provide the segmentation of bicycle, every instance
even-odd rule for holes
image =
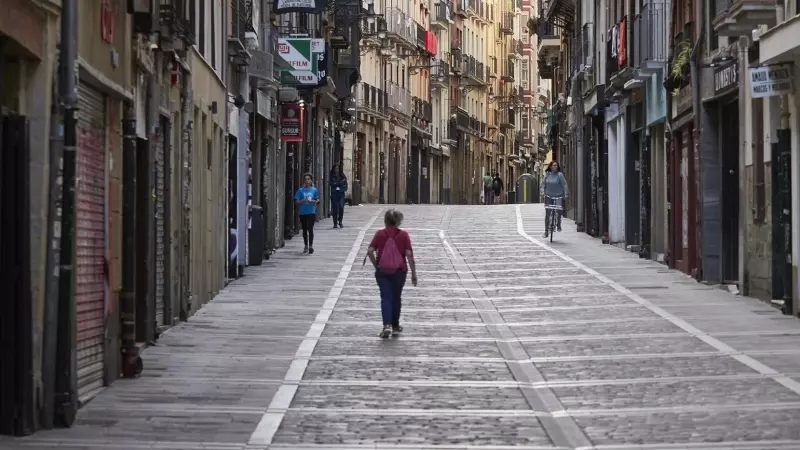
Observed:
[[[548,223],[547,216],[545,220],[546,224],[546,232],[549,232],[550,242],[553,243],[553,236],[555,232],[558,216],[563,210],[562,201],[564,197],[554,197],[544,196],[546,213],[546,216],[549,215],[549,225]]]

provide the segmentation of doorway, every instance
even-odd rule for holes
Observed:
[[[722,211],[722,255],[723,283],[733,284],[739,281],[739,142],[739,113],[736,99],[731,103],[721,105],[721,131],[720,148],[722,171],[721,195]]]

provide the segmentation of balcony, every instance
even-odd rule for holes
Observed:
[[[515,110],[508,108],[508,109],[504,108],[498,111],[498,122],[500,130],[513,130],[515,127]]]
[[[537,138],[537,150],[540,156],[544,157],[550,151],[549,144],[545,135],[539,134]]]
[[[513,82],[515,78],[515,67],[513,61],[506,61],[503,70],[501,78],[504,82]]]
[[[488,6],[484,0],[477,0],[475,20],[479,23],[488,23],[489,19],[488,18]]]
[[[545,59],[539,58],[538,63],[539,75],[541,79],[554,79],[554,68],[555,66],[554,59]]]
[[[411,114],[411,96],[410,92],[396,84],[389,81],[388,86],[388,96],[387,105],[389,109],[403,115],[408,116]]]
[[[521,11],[523,8],[523,1],[521,0],[515,0],[515,3],[516,9]]]
[[[254,31],[252,16],[252,0],[232,0],[230,12],[230,30],[228,38],[228,55],[236,65],[246,65],[250,57],[246,45],[246,40],[245,33]]]
[[[408,20],[408,16],[403,12],[397,8],[393,8],[386,11],[387,32],[387,36],[395,43],[409,49],[414,49],[417,44],[416,30],[413,26],[414,22]]]
[[[479,62],[472,56],[464,56],[464,65],[465,69],[464,72],[466,76],[471,77],[475,81],[481,84],[485,83],[484,82],[485,70],[483,63]]]
[[[539,46],[538,53],[539,58],[549,58],[559,53],[561,44],[560,39],[560,32],[557,27],[550,23],[540,20],[536,28]]]
[[[431,24],[431,28],[435,30],[437,29],[443,31],[449,30],[450,26],[453,22],[453,8],[450,1],[438,1],[434,7],[434,19]]]
[[[186,49],[188,45],[196,43],[194,34],[195,26],[192,12],[191,5],[184,0],[162,0],[159,6],[158,15],[161,39],[161,48],[165,51],[181,51]]]
[[[468,18],[475,17],[477,14],[477,0],[467,0],[467,7],[466,11],[467,15]]]
[[[467,16],[468,0],[457,0],[457,4],[456,2],[457,7],[455,10],[455,14],[463,18],[467,18]]]
[[[462,58],[462,54],[460,48],[455,48],[454,46],[452,53],[448,56],[450,56],[450,64],[452,72],[457,75],[462,74],[464,70],[464,63]],[[456,42],[452,43],[455,47]]]
[[[462,131],[469,131],[470,127],[470,119],[467,113],[463,108],[457,107],[456,110],[456,117],[455,122],[456,126],[462,129]]]
[[[715,32],[721,36],[750,36],[753,30],[761,24],[771,28],[777,24],[775,11],[776,5],[775,0],[711,0],[711,12],[715,15],[712,24]]]
[[[364,83],[359,83],[358,87],[357,104],[359,111],[365,114],[368,120],[372,118],[383,120],[387,118],[386,111],[388,104],[388,93],[374,86]]]
[[[437,59],[430,69],[430,79],[432,85],[443,87],[448,86],[450,82],[451,71],[449,62],[442,59]],[[450,55],[445,55],[446,57]]]
[[[505,12],[501,14],[500,23],[500,33],[507,35],[513,35],[514,31],[514,27],[513,23],[514,19],[514,14],[509,12]]]
[[[667,60],[667,32],[666,27],[668,11],[663,3],[653,3],[643,5],[641,13],[634,20],[634,58],[633,65],[637,70],[636,77],[643,80],[648,79],[651,75],[665,71]]]
[[[575,0],[547,0],[542,8],[544,13],[541,17],[541,19],[554,24],[562,28],[568,28],[574,20],[576,11],[575,4]]]
[[[628,38],[630,31],[635,27],[631,22],[630,24],[626,15],[615,25],[609,35],[613,37],[607,41],[606,62],[606,78],[609,91],[617,91],[623,88],[625,84],[633,78],[634,72],[631,66],[630,55],[631,57],[632,42]]]
[[[425,27],[415,21],[414,23],[416,31],[416,46],[422,50],[426,50],[425,30]]]
[[[516,59],[522,59],[523,55],[523,48],[522,41],[517,39],[512,39],[511,46],[510,50]]]

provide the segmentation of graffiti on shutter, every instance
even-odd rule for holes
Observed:
[[[105,256],[106,246],[106,223],[105,218],[106,188],[106,142],[105,97],[91,87],[81,84],[79,88],[79,102],[77,140],[76,239],[75,271],[76,281],[77,348],[78,393],[82,403],[90,399],[103,387],[106,298]]]
[[[156,326],[161,326],[165,324],[164,315],[165,307],[164,302],[165,296],[166,234],[165,227],[166,223],[165,216],[165,197],[166,193],[165,182],[165,154],[164,127],[160,124],[157,129],[155,147],[154,181],[155,185],[155,279],[155,310]]]

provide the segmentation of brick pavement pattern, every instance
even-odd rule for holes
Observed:
[[[144,353],[145,369],[141,379],[118,381],[82,409],[75,428],[42,432],[25,439],[0,438],[1,449],[360,449],[800,449],[800,323],[763,303],[699,284],[679,273],[576,232],[568,219],[552,244],[540,240],[544,212],[541,206],[402,206],[415,247],[421,284],[404,291],[403,335],[386,341],[376,337],[381,326],[377,286],[370,268],[361,265],[370,237],[383,224],[381,206],[347,208],[345,229],[327,229],[327,220],[320,223],[314,256],[301,255],[302,242],[296,238],[261,267],[251,267],[189,321],[172,329]]]

